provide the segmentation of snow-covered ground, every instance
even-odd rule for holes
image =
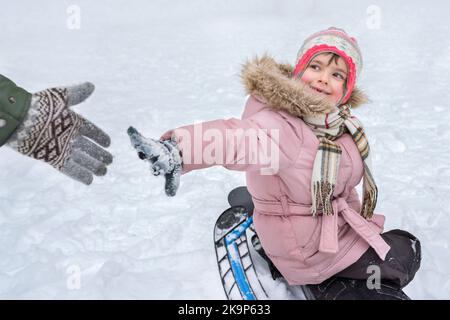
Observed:
[[[183,176],[178,196],[169,199],[164,195],[162,179],[150,175],[146,164],[138,160],[128,140],[126,129],[132,124],[148,137],[157,137],[167,129],[197,121],[240,116],[245,98],[239,75],[241,64],[248,58],[267,51],[279,60],[293,63],[299,46],[308,34],[330,26],[342,27],[358,39],[366,61],[360,84],[372,99],[372,103],[354,112],[365,122],[374,153],[374,169],[380,193],[377,211],[387,216],[386,229],[406,229],[421,239],[423,254],[422,266],[415,279],[405,290],[413,299],[450,299],[450,213],[448,200],[450,192],[450,107],[450,44],[448,14],[450,6],[446,1],[319,1],[216,1],[198,0],[182,1],[144,0],[86,1],[17,0],[3,3],[0,11],[1,33],[0,72],[30,91],[88,80],[97,85],[93,96],[75,109],[110,133],[112,140],[110,151],[116,156],[107,176],[86,187],[63,176],[50,167],[22,156],[3,146],[0,153],[0,298],[75,299],[224,299],[211,242],[214,221],[227,206],[226,193],[234,187],[245,183],[243,174],[216,167]],[[263,280],[275,299],[292,298],[284,284],[272,282],[265,267],[260,265]],[[67,28],[72,25],[80,9],[80,29]]]

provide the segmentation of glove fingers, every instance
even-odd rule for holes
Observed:
[[[71,158],[75,163],[97,176],[103,176],[107,173],[107,169],[104,163],[93,158],[86,153],[79,149],[75,149],[72,153]]]
[[[130,141],[133,147],[139,152],[143,152],[140,147],[145,139],[139,132],[138,130],[131,126],[127,129],[127,133],[130,139]],[[145,153],[142,157],[140,156],[141,159],[145,159]]]
[[[151,168],[153,175],[158,176],[156,175],[165,174],[167,170],[167,164],[163,163],[165,162],[158,161],[156,161],[151,164]]]
[[[138,132],[135,128],[130,126],[127,131],[132,145],[138,153],[139,158],[143,160],[147,160],[153,163],[158,160],[160,153],[161,148],[158,143],[158,141],[150,138],[146,138]]]
[[[159,176],[161,173],[161,169],[159,165],[154,163],[152,163],[150,167],[150,168],[152,175],[157,176]]]
[[[147,159],[151,162],[153,163],[157,161],[160,157],[162,153],[162,149],[160,144],[158,141],[151,138],[144,138],[141,143],[140,145],[135,146],[136,149],[144,153],[146,158]]]
[[[100,147],[99,146],[83,136],[79,135],[74,142],[73,147],[75,149],[80,149],[84,152],[86,153],[93,158],[101,162],[106,165],[112,164],[113,158],[112,154]]]
[[[133,143],[136,140],[140,139],[142,136],[138,131],[138,130],[131,126],[127,129],[127,133],[132,141]]]
[[[93,176],[92,173],[88,170],[79,165],[71,159],[69,159],[61,169],[60,171],[70,177],[74,179],[87,185],[91,184],[93,180]]]
[[[71,86],[65,87],[67,95],[67,106],[70,106],[78,104],[85,100],[92,94],[95,89],[95,85],[89,82],[85,82],[83,83]]]
[[[180,182],[181,168],[182,170],[181,166],[176,166],[172,173],[164,175],[166,180],[165,183],[165,192],[167,196],[175,196],[179,186]]]
[[[99,144],[104,147],[109,147],[111,142],[111,140],[109,136],[102,130],[92,123],[86,119],[83,118],[83,122],[80,131],[81,134],[91,139]]]

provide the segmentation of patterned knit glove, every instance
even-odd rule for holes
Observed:
[[[151,165],[151,171],[153,175],[157,176],[164,173],[165,181],[165,192],[167,196],[175,196],[179,186],[182,167],[182,159],[179,150],[175,141],[171,140],[164,140],[164,141],[146,138],[139,133],[135,128],[129,127],[127,131],[133,146],[137,151],[140,159],[149,161]]]
[[[62,87],[43,90],[32,95],[31,105],[24,121],[9,139],[6,145],[25,155],[46,162],[70,177],[87,185],[91,184],[93,180],[93,175],[102,176],[106,174],[106,166],[112,162],[112,155],[101,147],[110,146],[110,139],[108,135],[80,115],[69,109],[70,106],[75,105],[83,101],[91,95],[95,88],[93,84],[87,82],[82,84],[69,87]]]

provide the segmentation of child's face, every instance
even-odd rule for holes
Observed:
[[[301,81],[308,85],[316,93],[324,97],[329,101],[336,104],[343,97],[344,91],[344,87],[347,77],[347,66],[344,60],[340,57],[333,59],[333,53],[321,53],[312,59],[312,60],[306,68],[301,78]]]

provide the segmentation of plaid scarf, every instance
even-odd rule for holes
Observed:
[[[361,155],[364,165],[363,190],[363,201],[360,214],[367,219],[372,217],[376,205],[378,189],[371,173],[371,163],[369,143],[365,134],[362,123],[355,117],[350,114],[349,105],[342,105],[337,112],[316,116],[307,116],[303,117],[304,122],[309,126],[316,135],[320,141],[313,168],[313,173],[311,182],[312,204],[311,211],[314,217],[317,215],[318,206],[321,205],[323,214],[329,215],[334,213],[331,202],[338,174],[340,159],[342,152],[341,147],[333,141],[340,137],[346,132],[350,133]]]

